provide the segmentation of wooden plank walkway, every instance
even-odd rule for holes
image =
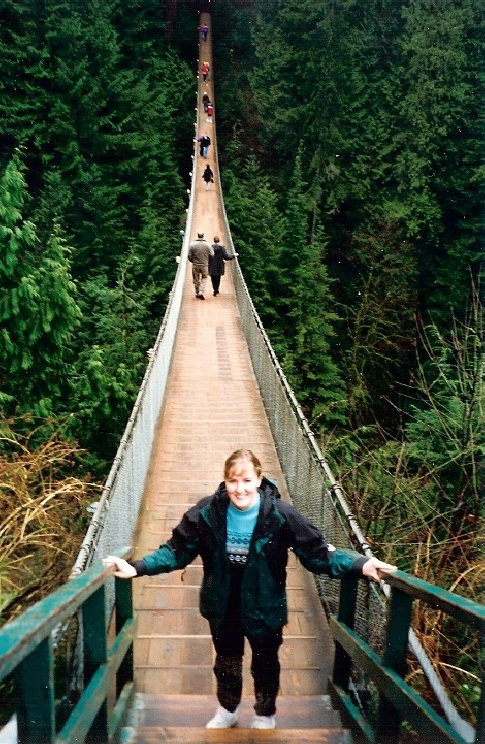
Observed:
[[[288,498],[283,475],[242,330],[232,280],[232,262],[227,262],[218,297],[213,297],[209,279],[205,301],[195,299],[189,263],[186,271],[184,295],[164,408],[158,424],[135,549],[135,558],[155,549],[167,538],[185,510],[202,496],[213,493],[222,479],[223,462],[232,451],[240,447],[251,448],[262,462],[265,475],[277,481],[284,498]],[[202,567],[198,561],[184,571],[134,581],[134,600],[139,622],[135,647],[136,689],[145,697],[144,708],[151,695],[178,696],[212,696],[199,705],[187,703],[186,726],[200,726],[211,717],[216,707],[213,651],[207,622],[199,615],[197,599]],[[283,696],[324,696],[333,650],[312,577],[291,557],[288,575],[290,618],[281,652],[281,711],[285,709]],[[225,241],[221,206],[216,188],[206,193],[201,176],[206,160],[200,157],[192,240],[200,230],[210,242],[216,233]],[[243,704],[248,720],[252,712],[253,692],[249,669],[250,653],[245,653]],[[215,137],[200,108],[201,132],[208,131],[214,143]],[[200,56],[213,63],[208,42]],[[301,727],[301,719],[293,706],[294,727]],[[200,84],[213,100],[212,80],[206,85]],[[218,179],[211,146],[208,160]],[[199,719],[189,721],[191,709],[199,711]]]

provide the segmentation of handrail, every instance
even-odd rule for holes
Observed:
[[[14,679],[18,738],[23,744],[67,744],[88,739],[99,744],[108,744],[118,735],[134,693],[133,678],[133,646],[136,630],[136,621],[133,615],[131,582],[115,579],[115,638],[108,646],[110,626],[106,616],[106,586],[112,579],[112,570],[98,563],[25,611],[22,615],[0,629],[0,682],[12,674]],[[83,647],[84,688],[64,725],[57,723],[60,705],[56,704],[54,684],[54,646],[52,642],[52,631],[60,624],[65,623],[77,613],[81,613],[84,622]],[[126,548],[115,553],[126,557],[130,551]],[[115,688],[115,702],[108,705],[108,694],[110,698]]]
[[[435,586],[401,571],[385,576],[391,588],[387,628],[381,657],[353,630],[357,603],[357,579],[353,577],[342,579],[338,615],[330,618],[330,627],[336,643],[333,676],[328,680],[332,696],[345,711],[347,723],[375,744],[385,744],[398,740],[402,721],[407,721],[422,738],[419,740],[453,744],[469,744],[482,736],[484,688],[482,683],[482,699],[478,709],[476,733],[472,728],[464,735],[453,727],[404,681],[407,665],[408,638],[414,601],[419,601],[434,607],[462,622],[476,631],[485,632],[485,606]],[[363,669],[375,685],[379,694],[376,718],[373,724],[363,717],[348,692],[353,661]]]

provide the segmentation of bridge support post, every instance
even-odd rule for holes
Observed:
[[[354,625],[358,588],[358,577],[345,577],[341,582],[338,615],[338,622],[343,623],[352,630]],[[344,690],[348,689],[350,678],[352,661],[350,656],[344,649],[341,644],[337,641],[335,647],[334,665],[332,678],[334,683]]]
[[[382,658],[382,665],[391,669],[403,679],[405,675],[407,666],[407,659],[408,637],[411,620],[413,598],[409,595],[394,588],[392,589],[384,654]],[[376,744],[385,744],[390,741],[398,741],[401,722],[401,716],[391,700],[380,694],[376,725]]]
[[[54,689],[53,650],[52,640],[50,636],[40,643],[24,660],[16,669],[15,678],[17,705],[16,709],[17,715],[18,739],[19,744],[51,744],[55,739]]]
[[[91,595],[84,603],[82,607],[82,613],[84,648],[84,687],[86,688],[92,678],[101,666],[106,665],[107,659],[107,626],[105,600],[105,584]],[[107,699],[103,698],[97,714],[93,721],[87,740],[87,744],[108,744],[109,739],[108,718],[108,708]]]
[[[121,579],[115,578],[115,600],[116,622],[116,634],[120,633],[126,621],[133,619],[132,586],[132,582]],[[134,656],[133,645],[131,645],[129,650],[124,657],[122,662],[118,670],[116,681],[116,689],[117,697],[120,696],[125,685],[134,681]]]

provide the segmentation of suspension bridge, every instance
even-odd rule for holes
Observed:
[[[380,591],[354,579],[338,582],[310,575],[291,556],[288,571],[289,622],[281,651],[281,693],[277,701],[277,730],[257,731],[249,728],[254,700],[248,662],[237,729],[210,730],[204,727],[216,707],[213,667],[215,659],[207,623],[198,613],[201,562],[197,561],[183,572],[125,581],[114,580],[99,558],[113,552],[138,559],[168,538],[185,510],[205,495],[212,494],[221,480],[223,462],[235,448],[250,447],[262,461],[265,475],[277,482],[283,498],[294,502],[322,531],[330,542],[371,554],[360,528],[316,443],[251,303],[237,260],[227,263],[219,296],[206,292],[206,302],[197,301],[187,260],[188,244],[202,231],[210,243],[216,234],[231,252],[235,250],[224,208],[217,160],[216,103],[214,94],[211,13],[201,13],[201,23],[208,23],[208,39],[199,41],[199,66],[207,60],[211,73],[199,76],[190,197],[170,302],[153,349],[148,354],[148,368],[109,477],[74,566],[71,581],[0,631],[0,679],[11,678],[16,687],[17,713],[0,737],[0,741],[21,744],[398,743],[402,719],[417,733],[418,741],[460,743],[483,741],[480,713],[475,727],[460,717],[428,662],[411,627],[413,602],[419,598],[479,631],[485,619],[484,608],[398,571]],[[421,662],[438,702],[432,705],[404,682],[409,648]],[[55,653],[66,637],[73,638],[70,692],[59,696],[54,679]],[[368,719],[365,702],[370,683],[375,687],[376,714]],[[212,138],[207,158],[201,157],[196,138],[207,133]],[[206,191],[201,173],[208,162],[214,173],[214,184]],[[215,105],[216,113],[208,118],[202,100],[205,91]]]

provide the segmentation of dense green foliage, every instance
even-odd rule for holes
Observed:
[[[127,0],[54,0],[45,3],[14,0],[0,4],[0,102],[2,113],[0,124],[0,269],[0,400],[4,416],[65,417],[65,435],[73,437],[91,453],[90,462],[102,472],[113,456],[146,366],[146,350],[154,341],[174,274],[180,216],[184,214],[184,178],[190,167],[190,141],[193,126],[189,102],[193,99],[195,76],[167,39],[164,8],[162,2]]]
[[[475,557],[474,539],[480,506],[478,464],[485,445],[479,424],[483,415],[483,373],[480,289],[481,237],[480,210],[480,154],[483,148],[480,112],[481,4],[476,0],[341,1],[325,0],[256,0],[250,9],[233,11],[229,2],[216,14],[217,65],[225,74],[217,80],[219,143],[225,198],[233,236],[253,299],[295,391],[359,514],[366,515],[365,534],[389,555],[398,555],[420,574],[447,584]],[[472,578],[463,591],[474,593]]]

